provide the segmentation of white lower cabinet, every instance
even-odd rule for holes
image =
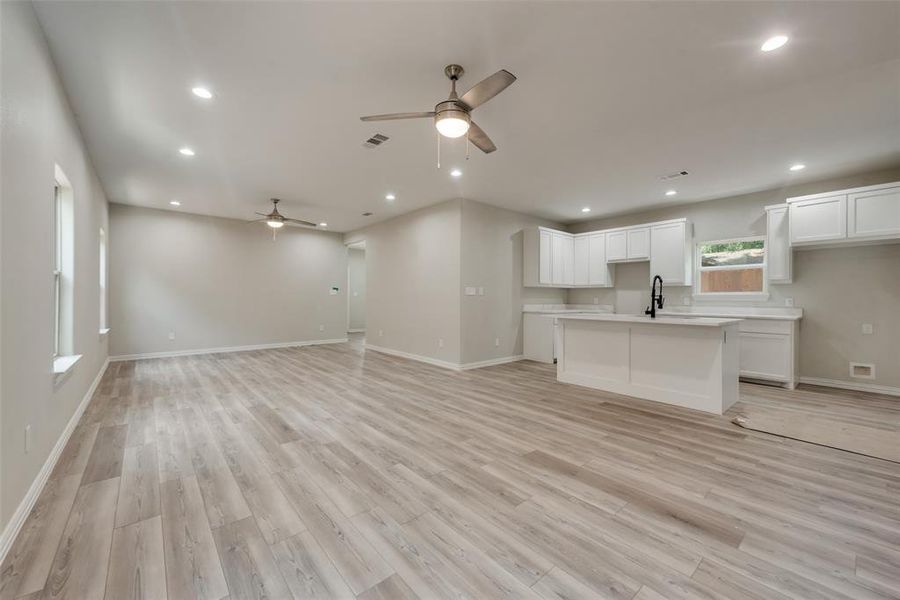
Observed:
[[[792,389],[797,385],[797,362],[798,326],[796,321],[783,320],[745,319],[739,324],[740,348],[740,376],[744,378],[780,382]]]
[[[523,318],[523,355],[525,359],[552,364],[556,357],[555,339],[556,335],[556,320],[553,315],[534,313],[524,313]]]

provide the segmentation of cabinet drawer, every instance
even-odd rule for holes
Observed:
[[[763,319],[743,319],[739,324],[739,332],[776,334],[789,335],[793,332],[793,321],[785,320]]]

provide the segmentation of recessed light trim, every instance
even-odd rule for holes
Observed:
[[[385,197],[386,200],[389,201],[394,201],[396,198],[395,194],[392,193],[388,193]]]
[[[669,190],[665,192],[666,197],[667,196],[673,196],[677,194],[677,191],[675,190]]]
[[[591,212],[591,208],[589,207],[583,207],[581,210],[582,213],[587,213]]]
[[[767,39],[760,48],[761,51],[766,52],[770,52],[779,48],[785,45],[789,40],[788,36],[782,35],[777,35]]]
[[[179,153],[185,156],[189,156],[190,157],[195,156],[195,153],[196,154],[194,150],[188,147],[183,147],[179,149]]]
[[[173,200],[169,202],[169,204],[176,207],[181,205],[181,202],[176,200]]]
[[[450,175],[457,178],[462,176],[462,171],[459,169],[454,169],[450,171]]]
[[[793,165],[789,168],[790,171],[794,171],[794,172],[802,170],[806,168],[806,166],[807,165],[798,163]]]
[[[203,99],[211,99],[213,96],[212,92],[208,88],[201,86],[197,86],[192,88],[192,93],[196,96]]]

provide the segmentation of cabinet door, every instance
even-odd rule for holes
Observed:
[[[791,344],[789,335],[741,332],[740,337],[740,374],[745,377],[784,381],[792,379],[791,366]]]
[[[603,234],[592,234],[589,238],[589,285],[594,286],[612,286],[612,273],[610,265],[607,264],[606,255],[606,236]]]
[[[607,261],[622,261],[627,260],[627,231],[618,231],[606,233],[606,255]]]
[[[789,233],[788,206],[767,209],[766,259],[767,263],[767,275],[770,282],[777,283],[790,283],[792,279],[792,253],[790,245]]]
[[[590,282],[590,238],[587,236],[578,236],[574,238],[574,277],[573,284],[576,286],[587,286]]]
[[[653,226],[651,230],[650,253],[650,277],[657,275],[662,277],[664,284],[675,285],[686,285],[686,243],[685,239],[686,223],[680,222]]]
[[[792,244],[801,244],[846,239],[847,233],[847,224],[846,195],[837,195],[828,197],[805,200],[790,203],[789,207],[790,239]]]
[[[541,230],[539,236],[539,283],[542,285],[550,285],[553,283],[552,278],[552,249],[551,236],[550,232]]]
[[[566,286],[572,286],[574,283],[574,263],[575,259],[574,254],[574,236],[562,234],[563,260],[563,271],[562,284]]]
[[[565,236],[556,233],[552,233],[551,254],[551,276],[552,284],[556,286],[560,286],[564,284],[565,258]]]
[[[848,198],[848,237],[853,238],[880,237],[900,237],[900,187],[891,187],[862,193],[850,194]]]
[[[627,260],[634,260],[649,259],[650,255],[650,230],[646,227],[627,230]]]

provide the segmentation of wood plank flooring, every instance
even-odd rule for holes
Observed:
[[[336,345],[112,363],[0,572],[0,598],[155,599],[333,598],[387,600],[446,598],[619,599],[900,599],[900,464],[740,429],[723,418],[557,383],[554,368],[529,361],[459,373],[362,350],[359,344]],[[900,418],[900,400],[810,388],[790,392],[742,383],[742,405],[796,411],[811,407],[861,426]]]

